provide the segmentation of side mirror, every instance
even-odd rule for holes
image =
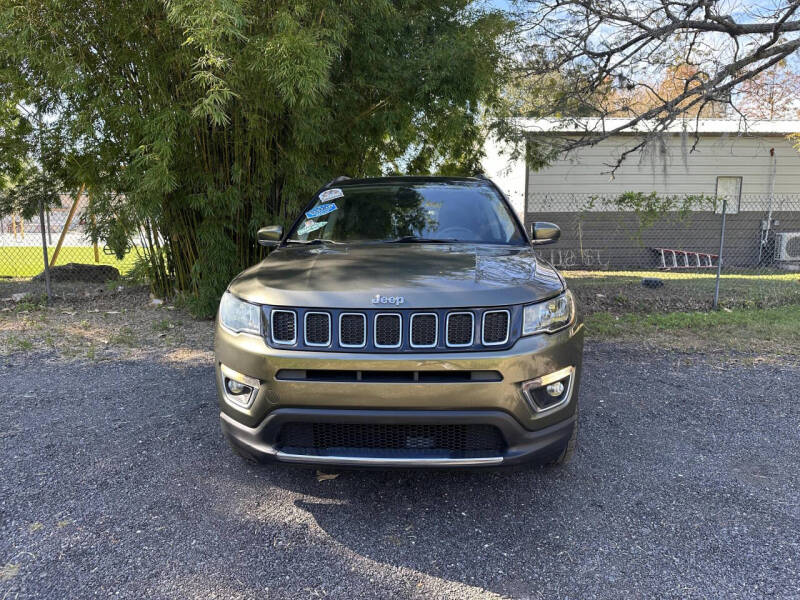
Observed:
[[[557,242],[560,237],[561,233],[560,228],[555,224],[548,222],[534,222],[531,227],[531,243],[534,245],[540,245]]]
[[[274,247],[279,245],[282,237],[283,237],[283,227],[279,225],[273,225],[258,229],[257,238],[259,245],[267,247]]]

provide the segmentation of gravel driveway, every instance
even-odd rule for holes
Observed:
[[[219,435],[211,366],[178,367],[157,361],[67,363],[42,355],[18,354],[0,359],[2,429],[0,435],[0,599],[109,597],[142,598],[486,597],[543,598],[695,597],[797,597],[800,593],[800,401],[800,369],[765,365],[717,367],[698,357],[595,344],[587,347],[582,402],[580,448],[567,469],[485,473],[345,472],[333,480],[318,481],[313,471],[281,466],[249,467],[231,453]]]

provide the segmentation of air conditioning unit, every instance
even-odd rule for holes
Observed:
[[[781,261],[800,261],[800,232],[784,232],[775,234],[776,249],[776,260]]]

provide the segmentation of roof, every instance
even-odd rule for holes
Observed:
[[[667,132],[679,134],[685,130],[689,133],[712,134],[761,135],[785,135],[793,133],[800,133],[800,120],[755,120],[739,118],[735,119],[701,119],[687,118],[686,120],[673,122],[666,128]],[[624,128],[630,119],[575,118],[545,119],[519,118],[515,123],[525,131],[533,133],[553,133],[576,134],[606,133],[622,128],[618,134],[639,134],[653,131],[657,128],[655,122],[643,121],[631,128]]]
[[[470,182],[474,183],[481,182],[488,182],[486,178],[476,177],[431,176],[393,176],[389,177],[382,177],[351,179],[337,181],[330,183],[331,187],[343,187],[362,184],[385,184],[389,185],[394,184],[425,183],[457,183]]]

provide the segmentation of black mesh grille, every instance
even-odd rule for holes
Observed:
[[[485,343],[500,343],[504,342],[507,336],[508,326],[508,313],[504,311],[499,311],[495,312],[485,312],[483,324],[483,338]]]
[[[311,344],[328,345],[330,342],[330,316],[326,313],[311,313],[306,315],[305,326],[305,330],[306,342]]]
[[[323,454],[327,451],[333,454],[351,454],[359,450],[411,451],[413,455],[440,454],[444,452],[450,455],[464,453],[474,456],[478,454],[495,456],[502,453],[505,448],[505,443],[501,433],[495,426],[480,424],[367,424],[345,423],[315,423],[298,422],[285,424],[281,430],[278,443],[281,450],[310,454]]]
[[[363,346],[366,340],[365,333],[365,316],[358,314],[346,314],[341,317],[340,325],[341,329],[340,334],[340,343],[344,345],[353,346]]]
[[[272,318],[272,336],[275,341],[288,343],[294,341],[296,336],[296,322],[294,313],[287,311],[273,311]]]
[[[411,344],[415,346],[431,346],[435,344],[437,336],[437,320],[435,315],[431,314],[421,314],[412,316],[411,325]]]
[[[465,345],[470,343],[472,339],[473,329],[473,321],[471,313],[457,313],[448,315],[447,342],[450,345]]]
[[[399,315],[381,314],[376,317],[375,324],[375,337],[376,345],[383,346],[396,346],[400,344],[401,326],[401,319]]]

